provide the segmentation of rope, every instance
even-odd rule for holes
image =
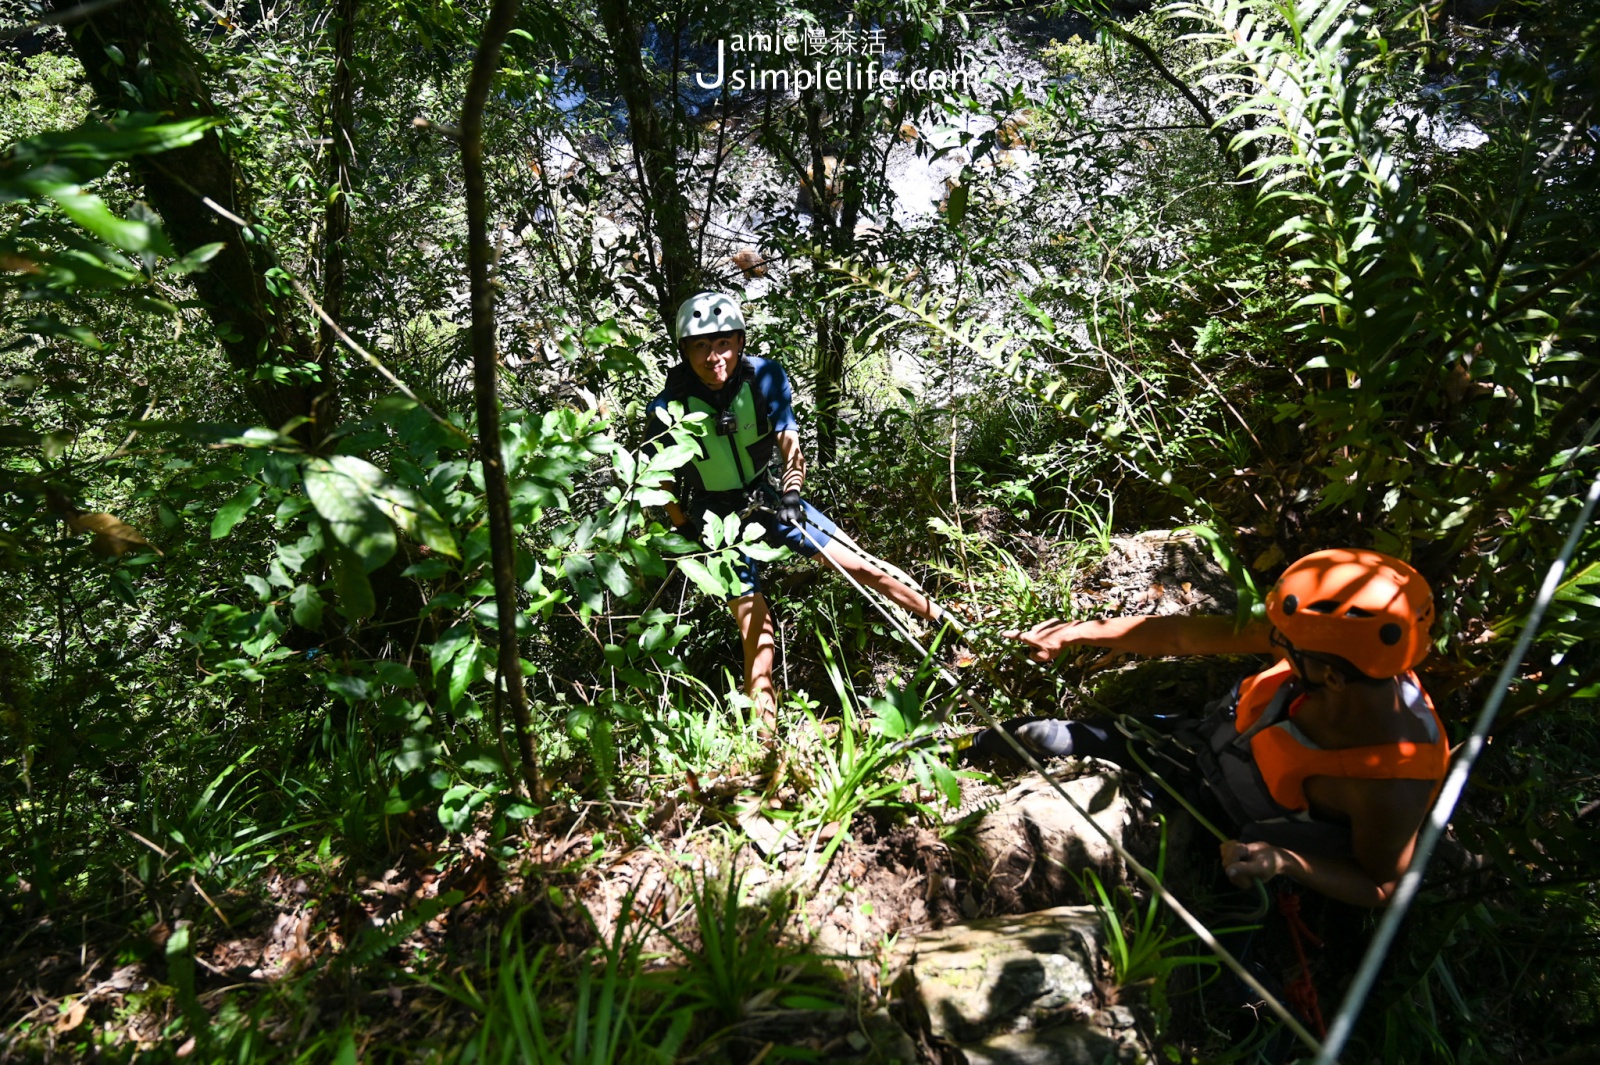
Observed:
[[[1109,831],[1091,816],[1020,742],[1005,729],[984,700],[969,694],[970,700],[984,720],[1006,740],[1026,765],[1039,774],[1052,789],[1099,834],[1131,871],[1143,881],[1238,978],[1250,988],[1293,1034],[1315,1052],[1322,1046],[1286,1005],[1262,985],[1216,938],[1209,929],[1184,907],[1156,876],[1135,859]],[[922,656],[925,662],[933,662],[932,656],[921,645],[858,581],[831,558],[803,524],[797,527],[812,545]],[[953,684],[956,680],[943,665],[933,663],[940,676]]]
[[[1455,757],[1447,777],[1417,843],[1415,853],[1388,906],[1313,1065],[1333,1065],[1347,1041],[1406,912],[1418,892],[1430,857],[1453,813],[1474,764],[1480,754],[1509,687],[1558,588],[1584,528],[1600,500],[1600,477],[1593,482],[1577,519],[1573,523],[1558,558],[1551,564],[1518,640],[1500,672],[1495,686],[1477,719],[1472,732]]]
[[[1311,931],[1301,915],[1301,896],[1292,890],[1286,889],[1278,895],[1278,908],[1290,930],[1292,944],[1301,968],[1301,975],[1286,987],[1286,996],[1307,1020],[1315,1024],[1320,1035],[1325,1039],[1327,1031],[1322,1015],[1316,988],[1302,940],[1308,940],[1318,948],[1323,946],[1322,940]]]
[[[1120,714],[1114,721],[1129,741],[1126,748],[1140,769],[1161,787],[1204,828],[1220,842],[1226,843],[1233,837],[1223,832],[1197,809],[1187,798],[1148,763],[1143,758],[1133,744],[1134,741],[1148,742],[1148,731],[1141,723],[1135,722],[1125,714]],[[1254,888],[1259,898],[1258,904],[1253,910],[1229,915],[1246,922],[1256,922],[1270,911],[1271,903],[1264,881],[1252,877]]]

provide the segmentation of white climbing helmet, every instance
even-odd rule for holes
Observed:
[[[710,292],[701,292],[684,301],[678,309],[676,320],[676,338],[682,340],[690,337],[744,330],[745,324],[739,302],[734,298],[725,294]]]

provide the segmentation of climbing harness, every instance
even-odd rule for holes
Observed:
[[[1220,843],[1226,843],[1233,837],[1221,830],[1208,818],[1173,784],[1140,754],[1136,744],[1145,743],[1153,755],[1158,755],[1184,771],[1189,768],[1165,753],[1163,738],[1147,725],[1126,714],[1118,714],[1113,717],[1113,723],[1128,741],[1126,749],[1141,771],[1158,785]],[[1258,879],[1253,879],[1253,887],[1258,897],[1257,905],[1248,911],[1224,913],[1227,919],[1251,923],[1261,920],[1270,910],[1271,902],[1265,883]]]

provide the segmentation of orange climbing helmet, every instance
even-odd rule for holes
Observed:
[[[1289,565],[1268,594],[1266,604],[1268,619],[1294,650],[1340,656],[1369,677],[1376,679],[1398,676],[1421,662],[1430,649],[1429,634],[1434,615],[1431,587],[1409,563],[1372,550],[1332,549],[1310,553]]]

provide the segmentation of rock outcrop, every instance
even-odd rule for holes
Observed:
[[[1099,911],[1089,906],[1066,906],[1018,916],[981,919],[925,933],[906,946],[906,965],[895,983],[896,994],[917,1026],[939,1043],[959,1050],[968,1062],[1001,1065],[1095,1065],[1107,1061],[1135,1061],[1141,1057],[1131,1020],[1124,1010],[1104,1010],[1096,976],[1102,929]]]

